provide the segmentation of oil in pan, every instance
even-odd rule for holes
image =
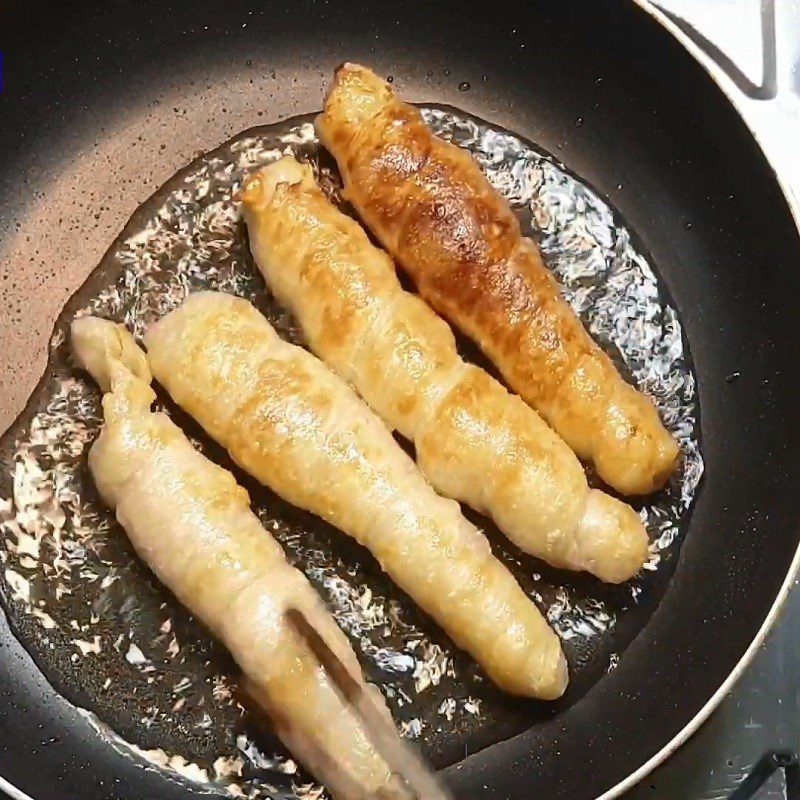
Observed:
[[[0,590],[15,632],[57,690],[85,711],[107,744],[189,780],[249,797],[320,797],[323,791],[309,782],[260,719],[248,713],[237,697],[236,665],[137,559],[122,529],[99,500],[86,466],[86,452],[102,424],[99,395],[91,380],[71,366],[65,334],[74,315],[91,312],[125,323],[137,337],[191,292],[203,289],[231,292],[255,302],[285,339],[302,345],[296,324],[270,296],[251,261],[236,196],[246,174],[288,152],[310,161],[329,194],[341,206],[339,174],[316,140],[310,115],[245,132],[178,173],[134,214],[122,234],[65,309],[53,334],[47,372],[22,415],[0,441]],[[231,470],[248,490],[260,520],[320,592],[361,657],[368,678],[382,687],[403,736],[415,739],[436,767],[524,730],[575,701],[615,665],[660,600],[673,570],[683,529],[703,472],[695,378],[677,311],[634,234],[598,194],[549,155],[511,133],[449,108],[424,107],[423,114],[436,132],[470,150],[537,240],[571,304],[626,376],[655,400],[667,426],[681,442],[682,464],[665,490],[635,503],[651,534],[651,558],[643,575],[624,586],[607,586],[590,577],[557,571],[513,549],[488,520],[465,511],[489,536],[493,549],[546,614],[563,641],[573,679],[566,697],[554,705],[505,697],[381,572],[369,553],[319,519],[291,507],[246,476],[163,394],[158,402],[209,457]],[[459,339],[463,354],[488,367],[472,345]]]

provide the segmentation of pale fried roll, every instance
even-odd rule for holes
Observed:
[[[324,110],[315,123],[322,142],[335,156],[344,180],[345,195],[389,252],[412,275],[424,299],[476,342],[501,371],[508,384],[543,416],[581,458],[593,461],[603,480],[624,494],[646,494],[663,485],[676,465],[678,445],[662,424],[652,401],[623,380],[609,358],[596,346],[564,298],[533,241],[523,237],[518,222],[506,200],[491,186],[469,153],[434,136],[415,107],[401,102],[388,84],[364,67],[347,63],[337,70]]]
[[[456,643],[473,655],[495,682],[509,692],[549,699],[560,696],[566,685],[567,671],[559,640],[510,573],[492,554],[485,536],[463,517],[456,502],[438,497],[383,424],[352,390],[310,353],[281,339],[263,316],[245,300],[218,293],[198,293],[151,328],[145,341],[153,373],[176,401],[228,450],[237,463],[289,502],[317,514],[366,546],[396,583],[447,631]]]
[[[282,551],[250,510],[248,495],[230,473],[203,457],[165,413],[151,413],[154,397],[146,358],[124,327],[93,317],[83,317],[72,323],[72,343],[77,362],[91,373],[103,390],[104,426],[89,455],[89,466],[102,497],[112,508],[140,557],[187,608],[226,645],[267,712],[275,715],[287,744],[324,752],[370,795],[386,789],[395,798],[396,780],[368,741],[361,726],[307,648],[283,619],[287,605],[300,608],[357,680],[364,681],[354,652],[306,578],[287,563]],[[340,798],[356,798],[343,792],[322,769],[317,774]],[[372,687],[379,703],[384,703],[379,692]]]
[[[533,410],[482,370],[461,360],[450,328],[422,300],[402,290],[389,257],[373,245],[359,224],[333,206],[316,183],[311,168],[287,156],[257,173],[246,184],[243,198],[251,248],[256,262],[278,300],[294,312],[313,351],[354,387],[387,424],[415,442],[419,465],[436,490],[492,516],[502,530],[521,548],[559,567],[590,572],[607,581],[618,582],[636,575],[646,559],[648,539],[639,515],[622,502],[588,486],[583,470],[572,451]]]

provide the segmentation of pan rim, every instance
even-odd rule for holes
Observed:
[[[764,642],[782,611],[790,592],[800,573],[800,546],[795,553],[786,577],[761,627],[743,655],[726,679],[704,705],[683,729],[641,766],[617,784],[595,799],[597,800],[613,800],[636,785],[681,747],[708,719],[739,680]],[[794,219],[800,231],[800,216],[792,209]]]
[[[27,794],[12,784],[0,775],[0,790],[14,800],[34,800],[36,799]]]
[[[749,645],[725,680],[694,716],[673,738],[633,772],[597,797],[596,800],[612,800],[619,797],[642,780],[676,751],[705,723],[742,676],[775,624],[786,603],[790,591],[800,572],[800,545],[794,554],[785,578],[763,622]],[[745,116],[741,114],[729,88],[724,82],[718,69],[666,14],[647,0],[633,0],[634,4],[668,31],[709,75],[718,88],[731,104],[761,151],[778,186],[787,204],[796,228],[800,233],[800,202],[789,185],[777,171],[759,136]],[[0,775],[0,789],[15,800],[38,800],[22,790]]]
[[[613,800],[636,785],[674,753],[705,723],[742,676],[775,624],[786,602],[792,587],[800,575],[800,546],[795,553],[785,579],[764,621],[749,646],[726,679],[697,713],[670,741],[627,777],[599,796],[596,800]],[[688,52],[707,73],[722,93],[729,101],[760,149],[786,201],[796,227],[800,234],[800,204],[792,189],[776,169],[760,137],[745,115],[741,113],[716,64],[658,7],[648,0],[633,0],[634,4],[665,28]]]

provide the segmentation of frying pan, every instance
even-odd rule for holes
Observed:
[[[444,771],[457,798],[586,798],[617,795],[676,747],[705,719],[761,641],[794,574],[800,534],[800,445],[796,417],[800,336],[794,323],[800,287],[800,243],[796,226],[776,178],[757,145],[721,90],[675,40],[639,7],[625,2],[524,3],[404,2],[343,3],[259,0],[64,4],[9,2],[0,2],[0,46],[4,52],[5,84],[0,100],[0,428],[10,423],[41,373],[51,322],[139,203],[176,170],[244,127],[318,109],[333,68],[344,59],[361,61],[392,77],[405,98],[450,104],[516,131],[553,153],[610,199],[645,243],[679,309],[698,373],[706,478],[687,528],[678,566],[662,600],[613,673],[520,735],[476,753]],[[112,750],[90,730],[84,718],[52,689],[3,622],[0,632],[0,772],[14,788],[37,800],[186,799],[197,792]]]

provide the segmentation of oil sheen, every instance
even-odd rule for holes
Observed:
[[[87,311],[125,323],[139,339],[150,324],[198,289],[226,291],[252,300],[285,339],[302,345],[297,325],[269,294],[251,261],[236,195],[248,173],[288,152],[311,162],[327,193],[346,210],[333,160],[319,148],[310,115],[247,131],[190,164],[143,204],[60,317],[52,337],[47,372],[22,415],[0,441],[0,592],[16,634],[57,690],[82,709],[103,742],[204,791],[213,788],[252,797],[320,797],[260,719],[250,716],[239,702],[235,664],[137,559],[112,513],[101,504],[85,466],[86,453],[102,422],[99,394],[89,378],[72,367],[64,334],[74,316]],[[666,287],[633,232],[599,194],[552,157],[512,133],[449,108],[424,107],[423,114],[436,132],[470,150],[517,212],[525,230],[538,241],[567,298],[597,340],[631,381],[652,397],[683,450],[680,465],[666,489],[635,504],[649,528],[652,555],[642,576],[623,586],[604,586],[591,577],[556,571],[514,549],[486,518],[465,511],[488,535],[493,548],[561,635],[573,679],[566,697],[555,706],[505,697],[382,573],[369,553],[320,520],[293,508],[248,478],[163,395],[158,401],[208,456],[232,470],[249,492],[258,517],[321,594],[352,641],[369,678],[382,687],[403,735],[415,739],[437,767],[524,730],[578,700],[617,663],[659,602],[671,577],[702,471],[695,375],[678,314]],[[488,367],[474,347],[459,339],[462,355]]]

